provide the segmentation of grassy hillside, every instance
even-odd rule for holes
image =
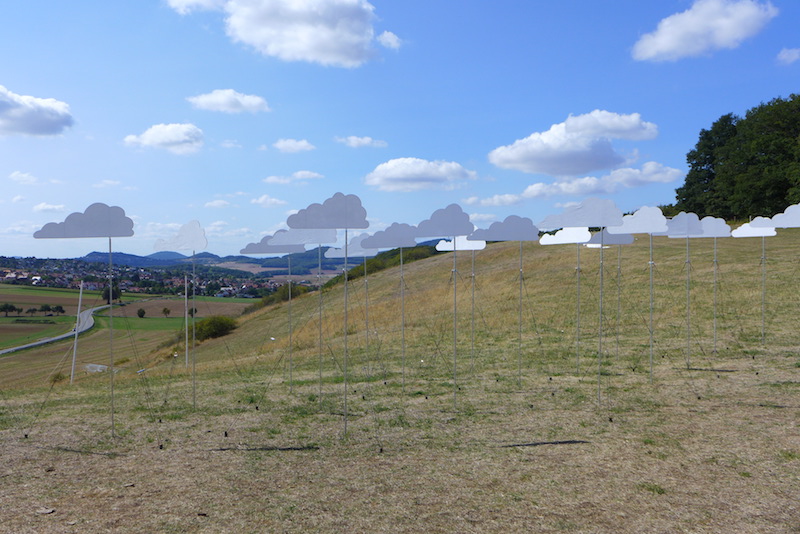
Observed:
[[[167,532],[267,531],[444,532],[790,532],[797,527],[800,454],[796,421],[800,411],[800,335],[794,325],[800,306],[792,289],[798,284],[798,231],[785,231],[766,241],[766,271],[762,270],[761,239],[719,239],[716,265],[712,240],[690,240],[688,264],[685,239],[654,239],[653,368],[650,374],[650,247],[645,235],[629,247],[604,249],[602,276],[599,250],[581,248],[580,315],[577,308],[576,247],[524,244],[510,243],[495,243],[474,254],[463,252],[440,255],[405,266],[402,286],[398,267],[357,279],[345,286],[307,295],[239,318],[239,328],[228,336],[204,342],[195,349],[196,380],[173,333],[136,326],[137,318],[115,320],[114,355],[118,365],[112,438],[109,375],[82,373],[75,387],[47,378],[66,364],[66,346],[0,360],[0,377],[17,376],[0,390],[0,439],[9,462],[0,475],[9,491],[0,496],[0,510],[12,531],[75,530],[94,532],[122,528]],[[100,329],[86,337],[84,363],[108,362],[109,331]]]

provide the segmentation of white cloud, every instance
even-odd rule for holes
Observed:
[[[518,170],[528,173],[537,174],[541,173],[556,176],[573,176],[595,170],[612,168],[624,163],[625,158],[614,150],[610,139],[623,139],[636,141],[654,139],[658,133],[657,126],[653,123],[643,121],[640,114],[619,114],[602,110],[595,110],[590,113],[576,116],[570,115],[564,122],[552,125],[548,131],[535,133],[510,145],[498,147],[489,153],[489,161],[498,167]]]
[[[99,188],[112,187],[121,185],[121,183],[122,182],[113,180],[106,179],[94,184],[93,183],[92,187]]]
[[[378,42],[383,46],[387,48],[394,49],[399,49],[402,45],[402,41],[397,35],[389,31],[385,31],[377,37]]]
[[[601,195],[615,193],[622,189],[634,188],[654,183],[670,183],[681,179],[684,175],[683,171],[662,165],[656,162],[646,162],[641,169],[629,168],[615,169],[608,174],[599,178],[593,176],[560,180],[551,183],[539,182],[530,185],[520,194],[499,194],[483,199],[470,198],[468,203],[484,206],[506,206],[519,203],[526,199],[538,198],[562,195],[571,196]]]
[[[34,212],[63,212],[65,208],[64,204],[60,205],[47,204],[45,201],[34,206],[33,209]]]
[[[276,207],[281,205],[285,205],[287,202],[282,200],[271,197],[265,194],[256,199],[252,199],[251,203],[260,205],[265,208],[269,208]]]
[[[237,140],[224,140],[219,144],[224,148],[229,149],[240,148],[242,147]]]
[[[755,0],[696,0],[688,10],[667,17],[660,21],[656,30],[641,37],[633,47],[632,55],[635,60],[644,61],[675,61],[682,58],[702,55],[716,50],[736,48],[746,39],[758,34],[771,19],[778,15],[778,10],[768,1],[763,3]]]
[[[151,127],[140,135],[127,135],[124,140],[125,144],[132,146],[151,147],[164,149],[176,154],[187,154],[196,152],[203,146],[203,133],[201,129],[189,123],[181,124],[158,124]]]
[[[271,111],[265,99],[259,96],[242,94],[232,89],[218,89],[209,93],[186,98],[195,108],[212,111],[216,111],[228,113],[236,113],[247,112],[251,113]]]
[[[399,191],[406,192],[427,189],[453,189],[459,186],[464,181],[477,179],[476,173],[466,169],[456,162],[432,161],[416,158],[396,158],[379,165],[365,177],[365,183],[384,191]]]
[[[795,48],[789,49],[785,48],[781,50],[777,56],[777,61],[781,64],[788,65],[800,60],[800,48]]]
[[[74,120],[66,103],[50,98],[45,99],[36,97],[16,94],[8,90],[4,86],[0,86],[0,135],[10,135],[19,134],[39,136],[57,135],[73,125]]]
[[[295,153],[314,150],[316,147],[306,140],[286,139],[280,139],[272,145],[281,152],[288,153]]]
[[[204,207],[209,208],[222,208],[230,206],[230,202],[227,201],[222,199],[218,199],[216,200],[210,201],[205,204]]]
[[[289,0],[230,0],[225,3],[227,33],[232,40],[249,45],[265,56],[275,57],[285,61],[303,61],[350,68],[360,66],[372,57],[374,7],[365,0],[308,0],[301,2]]]
[[[371,137],[366,136],[362,137],[354,136],[349,136],[345,137],[335,137],[335,141],[342,143],[351,148],[370,147],[385,147],[388,145],[385,141],[374,139]]]
[[[226,0],[166,0],[169,6],[182,15],[187,14],[196,9],[201,10],[221,9],[224,5]]]
[[[35,185],[39,183],[38,178],[29,173],[22,172],[18,171],[14,171],[9,175],[9,179],[10,179],[20,184],[25,185]]]

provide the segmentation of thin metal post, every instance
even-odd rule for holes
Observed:
[[[691,310],[690,290],[691,282],[691,268],[690,251],[689,238],[687,235],[686,240],[686,258],[685,262],[686,268],[686,309],[687,331],[687,341],[686,364],[688,370],[690,367],[691,339],[691,326],[690,328]]]
[[[649,270],[650,291],[649,322],[650,346],[649,378],[651,383],[653,382],[654,347],[654,270],[653,247],[653,236],[651,232],[649,235],[649,247],[650,251]]]
[[[522,307],[523,285],[523,256],[522,241],[519,241],[519,277],[518,300],[518,378],[518,387],[521,387],[522,348]]]
[[[454,409],[457,409],[457,391],[458,387],[457,380],[457,262],[456,258],[457,252],[456,236],[453,236],[453,268],[452,272],[453,276],[453,391]]]
[[[293,394],[293,338],[292,315],[292,286],[291,271],[291,255],[287,254],[288,276],[288,313],[289,345],[289,378],[290,394]]]
[[[718,270],[717,247],[717,237],[713,237],[714,256],[713,263],[713,286],[714,284],[713,293],[713,353],[718,354],[717,345],[718,338],[717,329],[718,289]]]
[[[343,437],[347,438],[348,408],[347,404],[348,390],[348,271],[347,267],[348,261],[348,232],[346,228],[344,239],[345,243],[344,282],[344,311],[343,315],[344,329],[344,345],[343,368],[344,380],[343,378],[344,390],[344,403],[343,407],[344,421],[344,433]]]
[[[405,333],[405,287],[403,265],[403,247],[400,247],[400,271],[401,293],[401,342],[402,364],[402,392],[405,393],[406,356]]]
[[[761,259],[762,269],[762,287],[761,310],[761,317],[762,321],[761,330],[762,345],[764,345],[766,333],[765,327],[766,317],[766,277],[767,271],[766,242],[766,238],[762,235],[762,255]]]
[[[580,332],[581,306],[580,292],[581,286],[580,248],[580,244],[576,243],[576,323],[576,374],[580,374],[579,366],[580,352],[580,348],[581,330]]]
[[[80,317],[82,304],[83,282],[82,280],[80,283],[79,300],[76,317],[75,334],[74,338],[73,351],[73,355],[71,368],[70,381],[70,385],[73,385],[76,364],[78,340],[80,323]]]
[[[109,312],[109,345],[110,363],[109,367],[110,373],[111,416],[111,430],[112,438],[116,438],[115,431],[115,406],[114,383],[114,374],[115,376],[113,349],[113,277],[112,254],[111,237],[109,237],[109,265],[108,280],[109,292],[108,296]]]

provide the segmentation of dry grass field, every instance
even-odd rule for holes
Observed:
[[[0,532],[800,532],[800,334],[797,330],[798,232],[788,231],[766,241],[766,270],[761,267],[761,239],[720,239],[715,265],[712,240],[690,240],[690,263],[686,263],[686,240],[654,239],[653,347],[651,353],[649,245],[645,236],[629,247],[605,249],[600,271],[600,250],[581,249],[580,314],[577,301],[576,247],[524,245],[521,285],[518,243],[498,243],[474,254],[460,251],[455,272],[452,253],[405,265],[403,281],[397,268],[350,281],[346,296],[341,286],[241,317],[235,333],[196,346],[196,376],[183,360],[182,345],[169,345],[153,330],[154,345],[125,343],[128,330],[114,333],[114,354],[120,370],[114,379],[114,411],[108,374],[82,375],[74,386],[50,382],[46,372],[0,389],[0,437],[4,461],[0,470]],[[108,330],[98,329],[93,343],[94,357],[108,359]],[[10,360],[0,359],[0,377],[10,374]],[[55,349],[49,362],[52,373],[62,359]]]

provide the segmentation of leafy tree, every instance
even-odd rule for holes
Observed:
[[[739,119],[731,113],[723,116],[713,123],[709,130],[701,130],[699,139],[694,149],[689,152],[686,158],[690,168],[686,176],[684,184],[676,190],[676,207],[678,211],[687,211],[705,215],[727,217],[729,214],[717,182],[717,169],[724,164],[721,154],[722,150],[736,134],[736,125]]]
[[[52,309],[51,305],[47,304],[43,304],[39,306],[39,311],[45,314],[52,311]]]
[[[56,305],[51,308],[53,313],[57,314],[55,315],[63,314],[65,313],[65,309],[60,305]]]
[[[10,303],[2,303],[4,304],[0,304],[0,312],[3,312],[7,318],[10,312],[14,312],[17,310],[16,306]]]
[[[137,311],[137,316],[140,318],[144,318],[146,313],[146,312],[143,308],[139,308]]]
[[[743,119],[730,113],[719,118],[709,130],[701,130],[697,146],[686,155],[690,168],[683,185],[676,190],[676,209],[694,212],[701,216],[711,215],[731,219],[745,219],[752,216],[771,216],[800,201],[800,95],[790,95],[787,99],[777,98],[748,110]]]
[[[121,293],[119,288],[116,282],[113,286],[113,290],[111,300],[121,300]],[[105,302],[110,304],[111,302],[109,299],[109,290],[107,285],[103,290],[102,298]]]
[[[25,313],[29,314],[31,317],[36,314],[39,310],[37,308],[33,307],[26,309]]]
[[[235,320],[227,316],[213,315],[196,322],[196,336],[199,341],[211,338],[220,337],[226,335],[235,329],[237,325]]]
[[[171,312],[170,308],[166,307],[165,306],[162,310],[162,313],[166,319],[170,314]]]

